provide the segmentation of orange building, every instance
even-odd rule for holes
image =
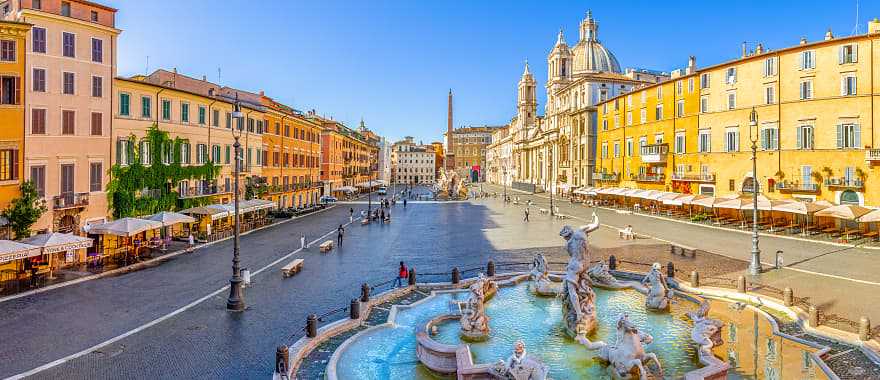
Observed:
[[[281,207],[302,207],[317,204],[321,189],[319,166],[321,125],[307,118],[299,111],[275,101],[261,92],[262,104],[266,107],[265,120],[266,130],[263,136],[263,164],[262,175],[268,185],[268,191],[265,198],[274,201]]]
[[[321,166],[320,174],[325,194],[342,195],[348,190],[356,189],[358,185],[377,179],[378,147],[370,143],[367,137],[357,131],[355,131],[336,121],[318,116],[311,110],[307,118],[322,125],[321,140]]]
[[[25,77],[25,63],[26,37],[31,28],[31,24],[8,21],[0,21],[0,42],[3,48],[0,57],[0,122],[2,126],[0,130],[0,210],[5,209],[13,199],[19,195],[19,189],[22,180],[24,143],[25,134],[24,125],[24,94],[21,87]],[[3,226],[0,226],[0,239],[9,238],[3,231]]]
[[[443,142],[432,142],[431,145],[435,154],[435,175],[438,179],[442,169],[444,167],[444,151],[443,146],[444,146]]]

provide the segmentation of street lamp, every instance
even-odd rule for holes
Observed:
[[[233,108],[232,117],[236,121],[236,125],[232,126],[232,133],[234,140],[234,153],[235,157],[234,174],[234,235],[232,277],[230,280],[230,291],[227,303],[227,309],[235,311],[244,311],[245,305],[241,284],[242,280],[240,276],[239,243],[240,232],[239,217],[239,182],[240,164],[241,160],[240,151],[241,146],[239,142],[243,129],[241,105],[236,92]]]
[[[757,174],[757,143],[759,138],[758,121],[758,114],[754,107],[753,107],[750,113],[749,122],[749,136],[751,143],[753,169],[752,173],[753,211],[752,236],[752,242],[751,259],[749,267],[749,273],[754,276],[759,275],[762,271],[760,259],[760,255],[758,231],[758,196],[759,184]]]

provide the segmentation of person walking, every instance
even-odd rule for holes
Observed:
[[[344,229],[342,224],[340,224],[337,230],[337,238],[338,246],[341,247],[343,242]]]
[[[403,202],[404,208],[406,208],[407,204],[407,199],[405,198],[404,197]]]
[[[399,266],[398,275],[395,281],[395,287],[399,287],[403,286],[404,282],[404,280],[408,278],[409,271],[403,261],[400,261]]]
[[[383,209],[381,209],[380,216],[380,221],[384,221],[385,219],[385,210]]]
[[[301,245],[301,249],[306,249],[306,239],[304,233],[301,233],[301,237],[300,239]]]
[[[193,252],[194,248],[194,238],[191,232],[190,233],[188,237],[188,245],[187,252]]]
[[[524,216],[523,220],[524,222],[528,222],[529,220],[529,209],[527,206],[524,210]]]
[[[353,208],[350,208],[350,223],[353,222],[353,216],[354,212]]]

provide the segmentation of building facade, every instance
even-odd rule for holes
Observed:
[[[392,147],[393,152],[394,172],[395,174],[394,183],[401,184],[420,185],[418,184],[427,185],[434,184],[436,177],[436,156],[432,145],[426,145],[416,144],[411,136],[407,136],[404,140],[394,143]]]
[[[266,128],[263,134],[262,161],[263,165],[261,174],[268,188],[264,198],[274,201],[281,208],[310,206],[316,204],[321,194],[321,185],[319,173],[320,149],[320,125],[306,118],[302,112],[280,103],[260,92],[262,103],[266,108],[264,124]]]
[[[493,132],[492,141],[486,148],[486,162],[488,166],[486,172],[486,181],[490,183],[508,186],[511,185],[513,176],[512,161],[512,156],[513,144],[509,126],[505,126]]]
[[[600,171],[608,176],[596,184],[619,182],[619,186],[655,188],[686,193],[720,195],[753,190],[756,183],[762,193],[773,198],[822,199],[838,203],[880,205],[880,193],[869,190],[873,181],[880,181],[880,150],[875,147],[875,128],[880,112],[874,107],[879,73],[871,63],[880,57],[880,48],[874,47],[880,36],[880,21],[871,21],[866,34],[835,38],[829,30],[823,40],[812,42],[803,40],[795,46],[769,51],[758,45],[735,60],[697,70],[665,83],[641,89],[631,94],[634,99],[647,98],[646,105],[634,104],[635,109],[648,108],[647,122],[628,125],[614,121],[626,115],[629,94],[612,98],[600,104],[599,120],[610,127],[600,132],[599,143],[603,150]],[[663,93],[663,117],[659,122],[652,117],[653,99]],[[757,146],[758,173],[752,173],[751,146],[753,138]],[[627,156],[629,140],[646,142]],[[754,109],[758,122],[750,128],[750,114]],[[622,147],[617,155],[615,146]]]
[[[467,178],[472,182],[480,182],[485,180],[486,158],[486,148],[492,141],[492,136],[493,132],[502,127],[494,126],[471,126],[453,129],[452,138],[447,140],[451,140],[454,152],[446,152],[446,158],[448,161],[450,153],[454,155],[454,159],[455,171],[463,178]]]
[[[19,191],[23,178],[25,143],[25,98],[26,92],[21,88],[26,76],[25,65],[27,36],[30,32],[30,24],[11,21],[0,21],[0,45],[7,47],[0,56],[0,104],[0,122],[3,126],[0,130],[0,211],[6,209],[14,198],[19,195]],[[0,225],[0,238],[10,238],[5,232],[4,226]]]
[[[368,181],[377,179],[378,153],[378,147],[369,143],[366,137],[360,133],[347,127],[342,123],[316,115],[313,110],[307,116],[316,123],[320,123],[322,127],[321,136],[321,151],[320,174],[324,187],[324,194],[342,195],[341,189],[348,187],[353,188]]]
[[[115,9],[87,1],[44,1],[23,0],[5,2],[9,10],[6,14],[5,19],[32,24],[29,41],[22,49],[26,49],[25,112],[25,179],[33,181],[47,202],[48,210],[31,229],[65,232],[78,232],[87,223],[101,222],[106,219],[108,205],[106,193],[107,173],[111,163],[111,141],[112,83],[116,70],[116,43],[120,30],[115,27]]]

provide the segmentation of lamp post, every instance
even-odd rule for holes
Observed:
[[[751,259],[749,267],[749,273],[754,276],[759,275],[762,271],[760,259],[760,255],[758,231],[757,225],[758,221],[758,200],[759,184],[757,174],[757,143],[759,138],[758,121],[758,114],[754,107],[753,107],[750,113],[749,122],[749,135],[751,143],[753,169],[752,173],[753,187],[752,185],[753,199],[753,205],[752,242]]]
[[[548,165],[547,178],[546,178],[548,186],[548,190],[550,194],[550,215],[552,216],[554,215],[553,198],[553,192],[555,181],[552,174],[552,157],[548,153],[548,157],[547,161]]]
[[[236,123],[232,128],[232,133],[234,140],[234,153],[235,157],[234,174],[234,235],[232,277],[230,280],[230,291],[227,303],[227,309],[235,311],[243,311],[245,307],[244,297],[241,285],[239,251],[239,239],[240,235],[239,214],[239,178],[241,158],[240,153],[241,146],[239,140],[241,136],[243,127],[241,106],[236,93],[232,116]]]
[[[502,167],[503,175],[503,176],[501,180],[502,181],[503,189],[503,200],[507,201],[506,200],[507,198],[506,187],[507,169],[506,165]]]

